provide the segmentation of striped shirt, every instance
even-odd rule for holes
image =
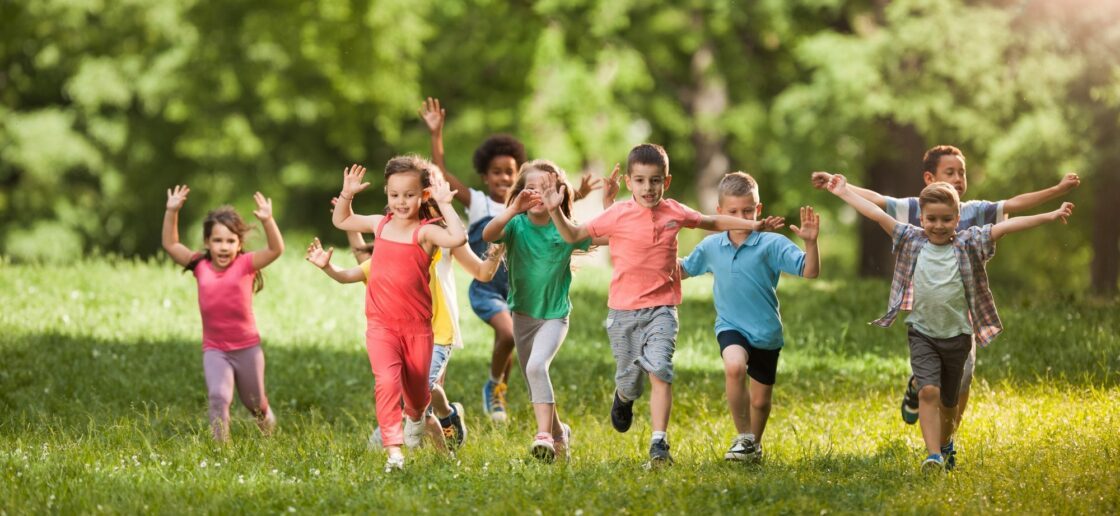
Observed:
[[[964,287],[970,321],[977,344],[984,348],[1003,330],[988,282],[985,264],[996,252],[990,224],[980,227],[974,226],[957,232],[952,242]],[[893,251],[897,256],[891,288],[888,311],[884,316],[871,323],[887,328],[894,322],[900,311],[911,310],[913,305],[912,281],[919,253],[928,240],[922,228],[900,222],[895,228],[893,236]]]

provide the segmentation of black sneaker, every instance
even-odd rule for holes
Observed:
[[[757,444],[752,436],[738,437],[733,439],[730,449],[725,453],[725,459],[729,461],[750,462],[758,462],[762,457],[762,452],[761,445]]]
[[[670,465],[674,463],[669,450],[670,446],[665,439],[657,439],[651,443],[649,452],[650,460],[650,466]]]
[[[916,423],[918,420],[919,403],[918,394],[914,386],[916,378],[912,376],[908,379],[901,407],[901,415],[904,422],[911,425]]]
[[[948,472],[953,470],[956,465],[956,456],[957,452],[952,438],[951,437],[947,445],[941,447],[941,453],[945,461],[945,470]]]
[[[456,448],[461,447],[467,436],[467,430],[462,420],[463,408],[461,403],[450,403],[453,412],[446,418],[446,426],[443,419],[440,421],[449,445]]]
[[[611,418],[612,426],[619,432],[623,433],[629,430],[632,424],[633,414],[633,401],[625,402],[621,399],[616,391],[614,395],[614,399],[611,411]]]

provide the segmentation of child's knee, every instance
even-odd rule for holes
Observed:
[[[935,385],[925,385],[920,388],[918,395],[920,402],[940,404],[941,403],[940,396],[940,387]]]
[[[525,367],[525,374],[528,379],[533,380],[545,380],[548,376],[548,368],[547,364],[534,362],[530,361]]]
[[[747,375],[747,367],[745,363],[736,363],[734,364],[725,364],[724,368],[726,379],[737,382],[745,382]]]
[[[771,407],[771,399],[768,397],[758,396],[754,396],[750,401],[751,408],[755,410],[762,411],[769,411]]]
[[[227,410],[232,403],[232,396],[226,393],[216,391],[208,393],[208,399],[209,405],[212,410]]]

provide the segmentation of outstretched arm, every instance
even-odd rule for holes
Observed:
[[[590,170],[586,170],[581,176],[580,180],[580,184],[578,188],[574,193],[573,198],[574,201],[578,201],[587,197],[592,191],[603,188],[604,178],[594,176]]]
[[[282,236],[274,219],[272,209],[272,201],[259,192],[255,192],[254,197],[257,207],[253,213],[263,225],[267,240],[267,248],[263,250],[254,252],[252,263],[254,270],[262,269],[276,260],[284,252],[284,244]]]
[[[761,220],[749,220],[723,215],[703,215],[697,227],[703,229],[711,231],[745,230],[750,231],[772,231],[780,228],[784,226],[784,218],[775,216],[767,217]]]
[[[567,185],[561,185],[558,190],[550,188],[541,197],[542,201],[547,209],[559,233],[564,240],[569,243],[578,243],[591,237],[589,230],[586,224],[575,224],[565,216],[560,207],[563,201],[563,195],[567,188]]]
[[[1059,221],[1066,224],[1074,209],[1074,204],[1070,202],[1064,202],[1059,209],[1046,213],[1028,216],[1015,217],[1005,221],[993,225],[991,232],[992,239],[997,240],[1009,233],[1021,231],[1033,228],[1048,222]]]
[[[884,211],[870,201],[860,196],[848,187],[845,176],[837,173],[830,178],[827,189],[853,207],[862,215],[878,223],[889,235],[893,235],[898,222]]]
[[[878,207],[885,210],[887,206],[886,198],[877,192],[849,184],[848,188],[861,197],[870,201]],[[811,178],[812,185],[818,189],[826,189],[834,174],[819,171],[812,173]]]
[[[488,249],[486,260],[479,259],[468,246],[462,245],[451,250],[453,258],[459,263],[466,272],[479,281],[484,282],[490,282],[501,264],[501,260],[504,255],[504,246],[499,244],[491,244]]]
[[[804,263],[801,276],[807,278],[814,278],[818,277],[820,270],[820,261],[817,240],[819,233],[819,227],[820,219],[812,207],[802,207],[800,211],[801,226],[791,225],[790,229],[805,242],[805,254]]]
[[[419,110],[419,115],[429,129],[431,138],[431,148],[432,162],[440,168],[455,194],[454,198],[466,206],[470,207],[470,194],[468,186],[463,183],[446,168],[442,131],[446,117],[445,111],[437,98],[428,97]]]
[[[365,242],[364,238],[360,232],[352,231],[346,231],[347,240],[352,253],[359,264],[371,258],[372,254],[372,245]],[[338,203],[338,197],[334,197],[331,202],[332,208]]]
[[[456,192],[452,191],[447,182],[437,175],[431,175],[431,185],[426,189],[431,197],[437,204],[441,215],[445,222],[446,227],[430,224],[422,227],[420,237],[424,241],[435,246],[451,249],[462,245],[467,242],[467,236],[463,225],[456,211],[451,203]]]
[[[352,209],[352,201],[355,195],[368,187],[370,183],[362,182],[366,169],[362,166],[355,164],[344,170],[344,181],[342,190],[338,197],[338,201],[335,205],[332,215],[332,222],[336,228],[346,231],[370,231],[375,227],[381,216],[377,215],[364,216],[355,214]]]
[[[330,259],[333,254],[333,247],[326,250],[322,248],[319,239],[316,237],[308,247],[305,259],[309,262],[315,265],[330,277],[340,283],[355,283],[363,281],[364,274],[360,266],[344,270],[340,270],[331,263]]]
[[[1059,197],[1067,193],[1080,185],[1080,179],[1077,173],[1070,173],[1065,175],[1059,183],[1051,187],[1041,190],[1018,195],[1004,201],[1003,210],[1005,214],[1009,214],[1022,212]]]
[[[163,248],[175,263],[181,266],[186,266],[189,262],[194,253],[180,242],[178,234],[178,214],[189,193],[189,187],[185,185],[177,185],[172,189],[168,189],[167,193],[168,197],[163,223],[161,238]]]

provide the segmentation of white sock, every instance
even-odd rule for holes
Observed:
[[[492,374],[490,377],[490,381],[494,384],[498,384],[502,383],[501,379],[493,376]]]
[[[663,431],[652,431],[651,443],[660,440],[665,440],[667,443],[667,432]]]
[[[405,416],[411,424],[416,425],[422,425],[423,423],[423,419],[413,420],[409,417]]]
[[[740,433],[739,435],[738,433],[738,438],[746,438],[751,440],[752,441],[756,441],[756,436],[752,433]]]

